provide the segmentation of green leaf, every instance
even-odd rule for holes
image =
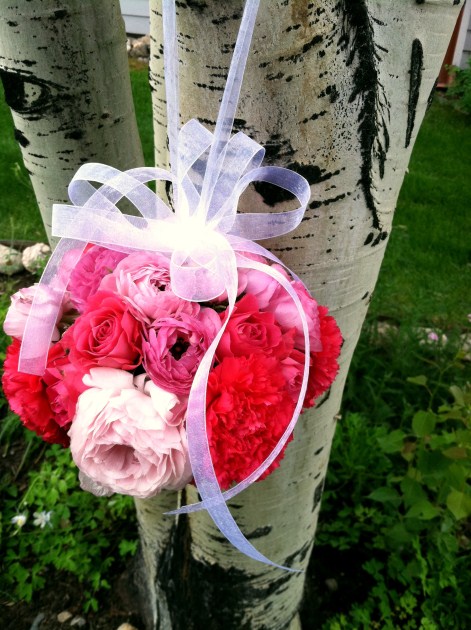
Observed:
[[[449,389],[455,400],[458,405],[463,406],[465,405],[464,393],[463,392],[459,387],[452,385]]]
[[[401,482],[400,486],[403,494],[403,499],[406,507],[410,507],[417,503],[422,501],[427,500],[427,496],[420,483],[414,479],[408,476],[406,476]]]
[[[434,518],[439,515],[439,511],[430,501],[426,500],[421,500],[412,506],[408,511],[405,516],[407,518],[418,518],[421,520],[430,520]]]
[[[467,452],[466,448],[462,447],[455,446],[447,449],[443,451],[443,455],[444,455],[448,458],[455,460],[459,460],[466,459],[467,457]]]
[[[415,435],[419,437],[424,437],[431,434],[435,427],[436,423],[436,419],[434,414],[429,412],[423,411],[418,411],[414,416],[412,420],[412,428]]]
[[[418,375],[420,376],[410,377],[407,378],[407,382],[418,385],[422,386],[426,386],[427,384],[427,377],[424,375]]]
[[[405,435],[403,431],[399,430],[395,430],[385,436],[377,438],[379,446],[384,453],[391,453],[400,452],[402,448]]]
[[[455,518],[458,520],[465,518],[471,515],[471,497],[464,493],[457,490],[453,489],[448,496],[446,502],[448,508]]]
[[[383,503],[390,502],[398,506],[401,502],[401,498],[398,492],[393,488],[385,486],[377,489],[372,492],[368,495],[368,498]]]

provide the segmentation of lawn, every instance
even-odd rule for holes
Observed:
[[[400,196],[391,237],[376,290],[350,372],[331,457],[315,549],[309,570],[303,617],[304,627],[331,630],[370,628],[431,630],[471,628],[470,590],[471,488],[471,395],[469,389],[469,350],[464,349],[464,335],[469,335],[471,268],[469,256],[469,222],[471,133],[470,120],[442,99],[435,100],[422,126]],[[2,496],[0,539],[0,556],[4,560],[0,599],[9,604],[9,618],[32,619],[39,611],[58,612],[66,607],[76,614],[99,614],[89,617],[94,626],[103,630],[117,627],[129,605],[107,595],[110,586],[114,595],[120,591],[119,577],[136,551],[135,517],[129,497],[97,498],[80,490],[68,450],[47,446],[21,427],[0,396],[0,492]],[[0,240],[35,240],[45,237],[32,192],[14,137],[10,114],[0,98]],[[150,95],[145,69],[133,69],[131,79],[146,163],[153,164]],[[4,316],[15,280],[9,280],[0,292],[0,322]],[[51,527],[34,526],[33,515],[51,513]],[[10,522],[12,517],[27,511],[30,518],[22,530]],[[438,334],[430,340],[426,327]],[[7,340],[0,337],[0,355]]]

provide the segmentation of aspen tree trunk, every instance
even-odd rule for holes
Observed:
[[[416,137],[459,11],[459,0],[316,0],[262,0],[235,125],[266,147],[266,163],[287,166],[306,176],[312,187],[312,198],[301,226],[293,233],[267,245],[304,279],[320,304],[327,304],[340,325],[345,340],[338,379],[312,412],[302,414],[280,469],[229,502],[240,527],[259,550],[278,563],[306,569],[311,553],[331,444],[346,375],[374,287],[389,236],[395,205]],[[230,547],[204,511],[175,520],[157,516],[155,501],[137,502],[152,602],[148,611],[149,627],[165,629],[299,629],[298,611],[303,592],[305,574],[291,574],[252,561]],[[181,108],[182,122],[194,117],[213,128],[243,9],[243,0],[178,2]],[[160,167],[167,162],[160,1],[151,0],[152,56],[151,60],[156,162]],[[272,211],[286,209],[285,195],[269,185],[257,185],[243,197],[240,208],[255,211],[265,204]],[[190,486],[183,495],[187,503],[197,500],[195,489]],[[175,495],[166,495],[168,504],[176,501]]]
[[[31,179],[48,237],[51,237],[51,216],[53,203],[68,203],[67,186],[78,167],[85,162],[94,161],[102,162],[124,169],[142,165],[143,159],[134,113],[125,43],[126,37],[118,0],[10,0],[1,3],[0,14],[0,75],[4,88],[6,100],[12,111],[16,138],[21,147],[23,158]]]

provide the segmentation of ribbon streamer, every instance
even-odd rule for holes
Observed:
[[[45,290],[36,293],[24,333],[19,364],[20,371],[41,375],[44,371],[59,307],[70,276],[63,263],[67,254],[67,269],[72,270],[89,242],[121,251],[157,251],[169,254],[172,291],[184,300],[207,302],[227,291],[228,301],[227,317],[199,366],[190,392],[187,413],[187,430],[189,455],[196,486],[202,498],[200,503],[180,508],[170,514],[186,513],[206,509],[224,536],[243,553],[256,560],[291,571],[297,570],[276,564],[259,552],[243,535],[229,511],[226,501],[246,488],[263,474],[281,452],[293,430],[302,408],[307,386],[311,348],[307,320],[296,291],[280,272],[243,254],[257,254],[283,265],[279,259],[254,241],[277,237],[288,233],[299,225],[310,197],[309,184],[301,175],[284,168],[261,165],[264,155],[264,148],[241,132],[230,136],[256,16],[260,0],[247,0],[214,135],[193,118],[179,130],[177,51],[174,0],[163,0],[163,12],[167,116],[171,170],[147,167],[133,169],[123,172],[106,165],[90,163],[79,168],[68,188],[71,205],[56,204],[53,209],[53,234],[62,238],[46,268],[40,282]],[[294,413],[281,439],[265,461],[242,482],[222,494],[213,466],[206,430],[206,389],[217,346],[233,310],[237,294],[237,267],[258,270],[275,279],[289,294],[298,311],[305,339],[305,360],[302,384]],[[271,183],[288,191],[296,197],[299,205],[295,210],[276,213],[237,213],[239,198],[248,185],[254,181]],[[149,181],[169,181],[173,188],[174,211],[146,186]],[[134,204],[141,216],[123,215],[116,205],[124,197]],[[47,292],[54,298],[56,307],[42,297]]]

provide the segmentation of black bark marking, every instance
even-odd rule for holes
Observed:
[[[29,120],[33,120],[37,119],[37,114],[45,112],[48,108],[55,107],[57,112],[59,109],[56,96],[58,91],[60,91],[60,86],[26,74],[28,71],[23,72],[16,70],[0,70],[0,76],[4,89],[6,102],[9,107]]]
[[[365,246],[369,244],[373,241],[374,237],[375,236],[373,232],[370,232],[367,236],[364,242],[364,244]]]
[[[365,197],[366,205],[373,215],[372,227],[377,230],[381,230],[379,213],[373,191],[373,162],[377,160],[380,176],[384,177],[384,167],[389,146],[389,136],[387,125],[389,118],[389,105],[382,86],[378,78],[377,63],[380,58],[374,39],[372,19],[369,13],[366,0],[340,0],[344,18],[342,34],[338,43],[340,48],[349,50],[346,64],[351,65],[356,58],[357,65],[353,74],[354,87],[349,99],[350,104],[359,98],[361,107],[358,119],[358,127],[362,160],[360,183]]]
[[[362,296],[361,300],[365,300],[369,295],[369,291],[366,291],[364,295]]]
[[[324,447],[321,447],[314,452],[314,456],[318,456],[324,449]]]
[[[14,21],[7,21],[7,25],[13,28],[14,27],[18,26],[18,23]]]
[[[251,605],[264,601],[272,594],[280,591],[296,574],[278,571],[275,578],[264,588],[254,588],[249,575],[245,572],[233,568],[225,569],[215,563],[210,564],[196,560],[191,554],[191,533],[188,522],[188,517],[185,515],[180,517],[177,525],[172,530],[170,540],[158,562],[157,583],[166,596],[174,630],[251,630],[251,623],[244,620],[244,610],[250,610]],[[188,609],[192,611],[191,619],[188,615]]]
[[[438,81],[438,77],[437,77],[432,88],[428,98],[427,101],[426,109],[428,112],[428,110],[431,106],[433,101],[435,92],[437,87]]]
[[[309,552],[311,548],[311,541],[309,540],[298,550],[292,554],[286,557],[286,558],[282,564],[285,566],[296,568],[295,564],[303,561]]]
[[[419,39],[413,39],[411,54],[410,77],[408,111],[405,145],[406,149],[409,145],[414,127],[416,112],[419,96],[422,78],[423,62],[423,48]]]
[[[314,209],[316,209],[322,206],[327,206],[343,199],[350,193],[341,193],[335,197],[322,200],[316,200],[312,201],[309,205],[309,208]]]
[[[314,512],[321,500],[323,492],[325,482],[325,478],[324,477],[316,487],[314,492],[313,503],[312,512]]]
[[[26,137],[20,129],[15,128],[14,133],[15,140],[24,148],[26,148],[30,143],[30,142]]]
[[[313,121],[323,116],[327,113],[327,110],[322,110],[322,111],[315,113],[314,112],[311,116],[304,119],[302,121],[303,124],[307,123],[307,122],[312,120]]]
[[[68,16],[69,15],[67,10],[63,9],[59,9],[54,11],[52,19],[55,20],[62,19]]]
[[[272,526],[263,526],[265,527],[260,527],[254,530],[253,532],[246,534],[246,538],[249,540],[260,538],[267,536],[272,530]]]
[[[83,138],[84,136],[84,131],[80,129],[76,129],[66,133],[64,137],[67,139],[79,140]],[[85,158],[85,161],[87,161],[87,158]]]

